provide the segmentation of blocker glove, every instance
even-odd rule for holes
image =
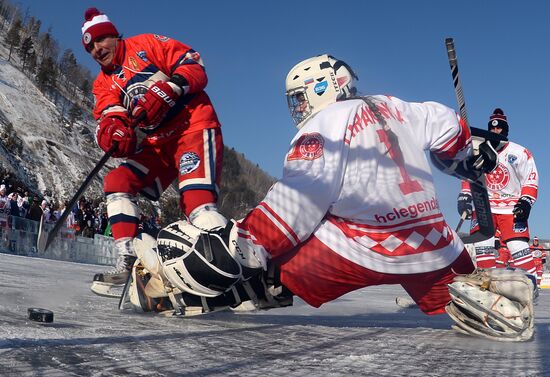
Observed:
[[[521,196],[518,200],[517,204],[515,205],[513,210],[514,218],[514,222],[526,222],[528,219],[532,205],[534,204],[534,200],[525,196]]]
[[[472,217],[473,210],[472,201],[472,196],[469,194],[464,193],[460,193],[458,196],[457,205],[457,209],[461,217],[463,213],[466,212],[466,219],[471,219]]]
[[[144,119],[140,124],[140,128],[156,128],[164,118],[170,109],[174,106],[182,91],[181,87],[173,83],[169,82],[158,81],[148,88],[147,92],[140,98],[132,110],[132,116],[137,119],[141,117]]]
[[[125,121],[118,117],[111,117],[104,117],[98,124],[96,132],[96,139],[99,146],[106,152],[110,150],[114,142],[118,143],[117,148],[113,154],[113,157],[126,157],[132,154],[136,151],[137,139],[135,131],[130,127],[129,127]]]

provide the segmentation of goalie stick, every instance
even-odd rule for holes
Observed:
[[[485,182],[485,176],[482,174],[478,180],[469,182],[477,221],[479,226],[479,230],[467,236],[462,237],[463,243],[473,243],[483,241],[493,237],[495,232],[489,200]],[[455,48],[453,38],[446,38],[445,42],[457,101],[461,118],[469,125],[466,111],[466,107],[462,88],[459,73]]]

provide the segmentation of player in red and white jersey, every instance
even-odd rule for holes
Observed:
[[[544,266],[546,263],[546,258],[547,256],[546,251],[539,243],[538,237],[535,236],[530,247],[534,261],[536,269],[537,284],[540,285],[542,277],[544,270]]]
[[[511,266],[524,269],[531,274],[535,274],[535,266],[528,244],[529,237],[528,218],[532,207],[537,198],[538,188],[538,173],[533,156],[525,147],[509,141],[498,153],[498,167],[490,173],[486,174],[487,189],[491,205],[491,209],[496,230],[500,232],[500,241],[508,247],[512,260]],[[502,110],[497,108],[490,117],[488,124],[489,130],[507,137],[509,130],[507,119]],[[461,214],[466,211],[470,218],[472,213],[472,199],[468,182],[463,181],[461,192],[458,198],[458,210]],[[475,244],[478,261],[488,260],[494,251],[493,246],[495,240],[490,239]],[[472,232],[476,230],[477,225],[474,217],[471,224]]]
[[[436,102],[412,103],[393,97],[380,95],[356,97],[355,75],[347,64],[328,55],[322,55],[299,63],[288,74],[286,84],[290,111],[299,129],[285,158],[283,177],[270,190],[264,200],[238,224],[238,246],[245,253],[267,258],[279,265],[282,284],[311,305],[317,307],[346,293],[366,286],[384,284],[401,284],[424,312],[430,314],[441,314],[450,299],[447,286],[457,274],[469,274],[475,269],[460,239],[445,221],[440,210],[429,163],[424,151],[429,151],[446,160],[467,158],[470,152],[470,131],[452,109]]]
[[[124,284],[135,259],[132,241],[138,232],[140,213],[136,198],[140,194],[151,200],[158,200],[163,191],[177,179],[180,196],[179,203],[183,213],[195,224],[204,229],[212,229],[225,226],[227,220],[217,212],[216,204],[222,165],[223,143],[220,125],[212,104],[204,89],[208,80],[200,54],[189,46],[173,39],[155,34],[143,34],[123,39],[108,17],[95,8],[89,8],[85,13],[85,20],[82,27],[82,43],[101,69],[92,87],[95,99],[94,116],[97,120],[96,141],[105,152],[116,146],[113,157],[125,158],[121,165],[107,174],[104,180],[108,216],[119,257],[114,269],[94,276],[93,291],[100,294],[107,294],[111,286]]]

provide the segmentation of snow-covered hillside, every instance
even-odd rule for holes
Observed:
[[[60,123],[60,115],[54,104],[45,97],[27,76],[5,60],[0,58],[0,130],[6,138],[10,132],[12,137],[20,138],[22,148],[20,152],[9,151],[3,142],[0,150],[2,169],[13,172],[16,177],[30,188],[42,193],[46,190],[51,190],[53,195],[61,199],[69,198],[103,153],[95,144],[93,136],[94,124],[77,123],[73,126]],[[101,193],[101,179],[97,178],[89,189],[93,192]]]

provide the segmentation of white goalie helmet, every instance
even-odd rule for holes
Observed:
[[[337,101],[355,96],[357,91],[355,85],[355,81],[359,79],[348,64],[329,55],[325,54],[304,60],[293,67],[289,72],[286,79],[286,96],[291,115],[298,129],[300,129],[308,119],[327,106]]]

